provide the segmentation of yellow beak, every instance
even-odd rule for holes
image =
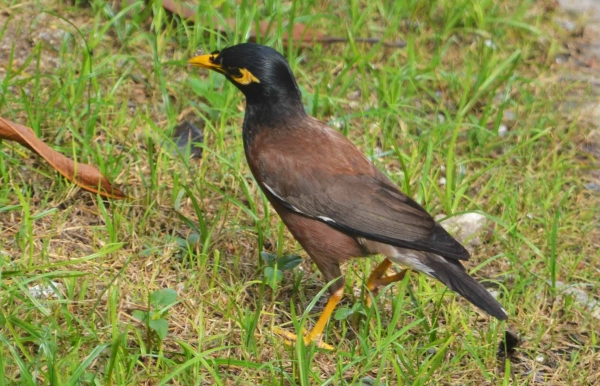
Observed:
[[[216,55],[209,54],[207,55],[203,55],[194,57],[188,60],[188,64],[190,64],[196,67],[203,68],[223,73],[223,68],[219,65],[212,62]]]
[[[188,60],[188,64],[190,64],[196,67],[203,68],[215,71],[225,75],[230,79],[235,82],[243,85],[247,85],[251,83],[260,83],[260,80],[256,77],[248,70],[244,68],[236,69],[236,75],[232,74],[224,69],[220,64],[214,63],[214,60],[217,56],[217,54],[209,54],[194,57]]]

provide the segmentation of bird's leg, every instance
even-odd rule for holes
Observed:
[[[304,343],[307,345],[313,342],[320,348],[330,350],[334,350],[333,347],[321,341],[322,334],[335,308],[342,298],[343,297],[344,287],[341,287],[331,294],[325,307],[313,329],[309,333],[304,335]],[[297,341],[297,335],[275,327],[274,332],[279,335],[290,341]]]
[[[374,291],[377,287],[377,281],[382,278],[385,274],[387,270],[393,263],[386,257],[373,271],[368,278],[366,286],[369,291]]]
[[[370,275],[367,281],[366,286],[368,290],[373,296],[377,295],[379,287],[387,285],[391,283],[403,280],[403,279],[406,274],[407,270],[405,269],[400,272],[390,276],[384,276],[387,270],[393,263],[386,257],[375,269]],[[371,298],[370,294],[366,294],[365,300],[367,307],[371,307]]]

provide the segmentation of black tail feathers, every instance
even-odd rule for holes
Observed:
[[[468,274],[460,262],[453,260],[448,260],[438,255],[428,254],[429,260],[427,266],[432,269],[431,275],[442,282],[450,289],[462,296],[474,305],[494,317],[500,320],[505,320],[509,317],[498,301],[478,282]]]

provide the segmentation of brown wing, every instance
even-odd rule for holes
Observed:
[[[401,192],[345,137],[315,120],[309,120],[303,129],[284,130],[259,136],[250,148],[253,173],[266,192],[290,209],[309,217],[317,219],[350,234],[403,247],[434,252],[446,257],[458,259],[468,259],[469,253],[455,240],[417,203]]]

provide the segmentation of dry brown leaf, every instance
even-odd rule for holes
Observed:
[[[204,134],[201,128],[200,128],[193,123],[186,120],[176,126],[173,132],[173,139],[175,140],[178,150],[182,154],[186,154],[189,145],[189,149],[191,158],[200,159],[202,156],[203,148],[198,144],[204,142]],[[203,127],[204,127],[204,121],[198,121],[197,123]]]
[[[300,23],[296,23],[293,27],[292,34],[292,41],[300,47],[307,47],[316,43],[328,44],[348,41],[348,39],[343,37],[332,37],[318,31],[311,29]],[[192,22],[196,22],[196,12],[187,4],[182,4],[181,2],[173,0],[162,0],[163,7],[170,12],[177,15],[186,20]],[[376,38],[354,38],[355,42],[374,44],[381,42],[384,46],[401,48],[407,46],[403,40],[387,42]],[[267,36],[272,29],[274,23],[268,22],[260,22],[259,26],[261,38]],[[225,19],[226,24],[232,29],[235,27],[235,19]],[[288,31],[283,32],[282,40],[285,45],[289,44]],[[257,36],[256,31],[252,31],[248,39],[250,41],[256,41]],[[214,19],[214,24],[217,25],[221,22],[218,19]],[[224,28],[218,30],[223,33],[225,32]]]
[[[17,142],[32,150],[41,156],[61,174],[66,178],[84,189],[102,196],[117,199],[122,199],[127,196],[120,190],[116,188],[102,175],[98,169],[88,164],[78,163],[56,151],[39,139],[31,128],[0,118],[0,138]]]

